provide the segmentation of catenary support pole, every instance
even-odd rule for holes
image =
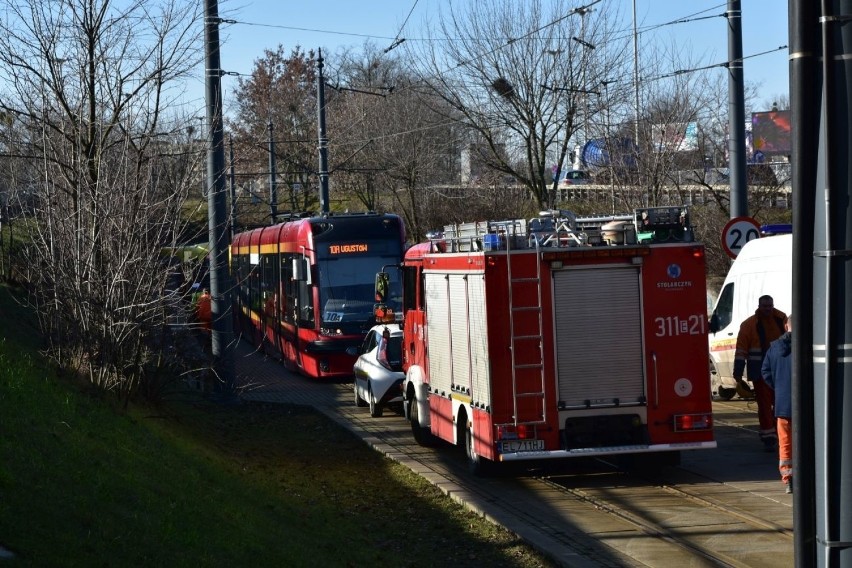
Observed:
[[[823,77],[814,84],[822,85],[822,95],[815,190],[822,200],[816,202],[813,229],[813,350],[815,437],[816,566],[832,568],[852,568],[852,421],[852,288],[852,172],[849,167],[849,157],[852,144],[849,109],[850,103],[849,85],[852,80],[852,30],[848,24],[852,15],[852,0],[821,0],[819,18],[814,22],[819,28],[822,48],[819,60]]]
[[[229,191],[230,199],[229,232],[230,240],[233,241],[233,238],[236,232],[237,216],[236,195],[235,170],[233,140],[233,136],[229,135]]]
[[[726,16],[728,25],[728,68],[729,126],[730,218],[748,216],[745,143],[745,128],[742,36],[742,13],[740,0],[728,0]]]
[[[234,396],[235,378],[231,291],[229,281],[227,249],[229,243],[227,233],[225,173],[224,168],[224,147],[220,59],[219,46],[219,19],[217,0],[205,0],[205,32],[206,98],[208,133],[207,184],[210,275],[210,290],[212,301],[212,344],[213,366],[219,382],[220,392],[227,398]]]
[[[817,171],[817,152],[821,109],[820,94],[820,44],[818,24],[820,6],[812,0],[791,0],[789,4],[789,30],[791,123],[797,126],[793,129],[791,160],[792,165],[793,239],[793,269],[792,310],[795,328],[792,335],[793,361],[792,402],[793,417],[794,525],[794,547],[795,565],[799,568],[809,568],[816,565],[815,486],[815,434],[814,411],[813,324],[817,319],[814,312],[813,262],[814,236],[813,230]]]
[[[276,161],[273,128],[273,124],[271,120],[268,123],[268,150],[269,156],[268,161],[269,169],[270,203],[270,214],[271,216],[270,223],[275,224],[277,217],[277,205],[278,201],[277,190]]]
[[[319,49],[318,66],[317,91],[319,154],[320,206],[320,212],[322,215],[329,213],[329,181],[327,149],[328,141],[326,133],[325,106],[323,66],[322,52]]]

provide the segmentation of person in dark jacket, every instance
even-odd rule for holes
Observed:
[[[788,315],[785,324],[786,333],[771,344],[762,365],[761,369],[763,380],[775,391],[775,411],[778,440],[779,466],[782,481],[786,486],[786,493],[792,493],[793,464],[792,459],[792,360],[791,341],[792,317]]]
[[[754,393],[758,408],[759,436],[766,450],[774,453],[777,443],[776,422],[773,410],[774,402],[774,395],[771,388],[761,379],[761,366],[771,342],[779,338],[784,332],[785,313],[774,308],[773,297],[764,294],[758,300],[758,307],[754,314],[742,322],[737,338],[733,375],[739,386],[744,385],[743,376],[745,371],[754,386]]]

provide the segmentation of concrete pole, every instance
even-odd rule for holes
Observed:
[[[235,385],[234,351],[231,291],[228,266],[228,249],[224,155],[223,121],[222,117],[221,68],[219,49],[219,22],[217,0],[206,0],[205,27],[206,97],[208,132],[207,180],[210,277],[210,290],[212,301],[212,344],[213,366],[220,383],[220,391],[224,398],[233,398]]]

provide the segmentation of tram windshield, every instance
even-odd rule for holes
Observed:
[[[344,333],[362,333],[365,325],[373,325],[375,297],[375,274],[385,267],[399,262],[399,257],[389,256],[377,256],[371,257],[356,256],[325,259],[318,263],[322,324],[342,329]],[[400,314],[402,297],[402,288],[397,271],[390,271],[391,276],[388,297],[384,303]]]

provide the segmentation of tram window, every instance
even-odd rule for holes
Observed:
[[[297,317],[296,311],[297,307],[297,283],[293,277],[293,265],[292,261],[294,257],[291,255],[282,255],[281,260],[282,287],[285,298],[284,313],[285,320],[292,323],[296,321]]]
[[[272,294],[275,280],[274,279],[274,263],[275,259],[273,255],[263,255],[261,259],[262,274],[261,279],[262,297],[262,301],[265,301],[270,294]]]
[[[300,323],[305,324],[313,325],[314,321],[314,314],[312,292],[312,287],[304,281],[297,281],[299,298],[298,301]]]

